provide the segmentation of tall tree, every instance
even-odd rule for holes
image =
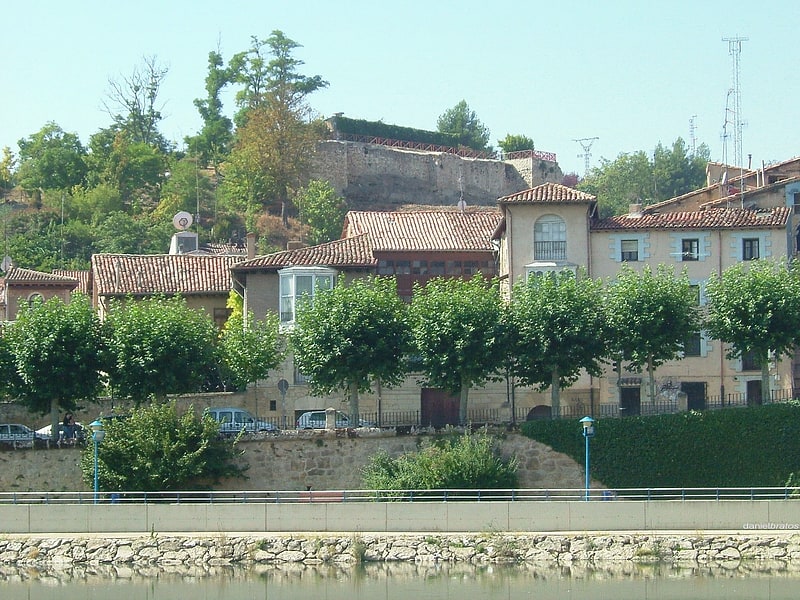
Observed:
[[[308,242],[315,245],[339,239],[342,233],[342,229],[347,209],[345,199],[338,195],[328,181],[312,180],[300,193],[298,199],[299,216],[302,223],[308,225],[310,229]]]
[[[397,294],[396,281],[391,278],[372,277],[353,280],[348,286],[341,277],[334,290],[315,294],[313,301],[301,302],[295,321],[295,327],[290,334],[290,342],[298,369],[309,378],[312,392],[318,396],[346,389],[349,399],[350,423],[359,423],[359,393],[368,391],[374,382],[389,386],[400,384],[406,372],[405,360],[411,348],[411,334],[406,315],[405,305]]]
[[[478,118],[475,111],[471,110],[465,100],[462,100],[452,108],[445,111],[437,120],[437,130],[441,133],[446,133],[456,135],[461,145],[480,151],[488,150],[488,143],[490,135],[489,131]]]
[[[141,64],[135,67],[130,75],[108,81],[109,88],[104,106],[107,113],[111,116],[118,127],[125,132],[130,141],[134,143],[142,143],[166,151],[169,145],[157,128],[163,117],[161,112],[162,106],[158,97],[164,80],[168,73],[168,68],[160,64],[155,56],[144,57]]]
[[[220,96],[223,89],[232,82],[233,76],[231,69],[225,66],[220,51],[211,51],[208,57],[208,74],[205,80],[205,87],[208,96],[204,99],[195,99],[194,104],[203,120],[203,125],[199,133],[195,136],[187,137],[185,141],[190,154],[196,156],[200,164],[206,166],[211,165],[216,172],[220,163],[229,152],[233,138],[233,123],[222,111],[222,103]]]
[[[647,264],[641,272],[637,272],[625,264],[616,278],[608,287],[606,303],[612,339],[612,354],[628,361],[634,369],[647,369],[651,402],[655,402],[655,369],[667,361],[681,358],[685,341],[698,332],[701,325],[696,295],[685,273],[677,277],[670,266],[659,265],[655,274]]]
[[[15,183],[15,176],[17,161],[10,148],[7,146],[2,148],[2,158],[0,158],[0,193],[12,189]]]
[[[745,265],[737,264],[710,278],[706,287],[706,296],[708,304],[707,327],[712,336],[729,345],[726,352],[727,358],[739,358],[751,352],[761,368],[762,398],[770,398],[769,353],[774,351],[776,361],[785,356],[791,358],[800,342],[800,271],[796,264],[759,260]]]
[[[502,342],[501,304],[498,282],[488,282],[479,274],[471,279],[441,278],[432,279],[424,287],[416,285],[411,306],[411,319],[416,350],[427,384],[460,396],[459,422],[466,425],[469,391],[471,387],[484,385],[500,366],[502,361]]]
[[[512,343],[508,350],[514,357],[514,373],[522,384],[544,389],[551,387],[551,403],[554,416],[558,416],[560,408],[560,389],[575,382],[583,370],[595,376],[600,375],[608,347],[607,327],[603,301],[602,281],[589,279],[584,272],[577,277],[567,270],[557,274],[533,277],[514,286],[507,323],[510,328]]]
[[[211,371],[216,370],[214,346],[217,338],[217,330],[209,316],[203,312],[189,308],[184,299],[178,296],[167,298],[157,296],[140,300],[129,299],[124,303],[113,303],[105,322],[107,343],[110,357],[109,373],[113,391],[120,396],[133,399],[137,403],[149,399],[165,400],[168,394],[195,392],[199,390]]]
[[[18,142],[19,148],[19,166],[17,172],[17,178],[22,188],[29,192],[43,190],[64,190],[84,182],[87,172],[86,157],[87,153],[76,134],[64,132],[55,122],[49,122],[40,131]]]
[[[102,337],[100,324],[87,296],[75,293],[68,304],[56,297],[44,302],[36,302],[31,306],[23,306],[13,326],[4,333],[13,357],[19,384],[13,391],[31,411],[43,414],[50,413],[53,436],[58,434],[59,410],[71,411],[77,409],[77,402],[82,400],[95,401],[102,384],[100,372],[104,370]]]

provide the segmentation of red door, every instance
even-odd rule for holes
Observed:
[[[458,425],[459,415],[459,398],[451,395],[442,389],[424,388],[421,391],[421,425],[427,427],[441,428],[447,425]]]

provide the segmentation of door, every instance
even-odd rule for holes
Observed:
[[[447,425],[458,425],[459,417],[459,407],[460,403],[459,398],[453,396],[441,389],[423,388],[421,392],[421,425],[428,427],[441,428]]]
[[[762,404],[762,395],[761,380],[749,380],[746,385],[747,403],[749,405],[758,405]]]
[[[641,410],[641,387],[622,387],[620,390],[620,406],[621,416],[635,416],[640,414]]]
[[[704,410],[706,407],[706,382],[681,382],[681,392],[685,393],[687,397],[687,406],[688,410]]]

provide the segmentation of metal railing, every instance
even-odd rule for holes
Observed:
[[[531,488],[522,489],[362,490],[311,490],[303,491],[281,490],[259,491],[193,491],[100,493],[97,504],[191,504],[304,503],[383,502],[449,502],[586,501],[586,491],[582,488]],[[590,501],[690,501],[705,500],[722,501],[800,500],[800,487],[742,487],[738,488],[632,488],[612,490],[604,489],[590,489]],[[0,505],[57,504],[95,504],[94,492],[0,492]]]

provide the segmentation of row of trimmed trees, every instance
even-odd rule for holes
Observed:
[[[701,307],[699,289],[691,284],[685,273],[677,275],[667,266],[637,272],[625,266],[614,281],[604,282],[568,272],[530,279],[513,287],[510,302],[502,301],[497,282],[488,282],[479,276],[469,280],[438,278],[416,288],[410,306],[398,299],[394,279],[375,277],[342,283],[299,307],[295,326],[289,337],[297,368],[309,378],[313,394],[322,395],[347,390],[351,419],[357,419],[360,392],[397,384],[409,373],[421,373],[423,383],[460,396],[460,421],[466,422],[469,390],[501,376],[513,377],[520,384],[543,390],[550,388],[554,415],[560,408],[560,390],[573,384],[583,372],[600,376],[604,364],[612,363],[648,373],[651,399],[655,398],[655,370],[666,361],[682,359],[686,342],[703,331],[707,336],[726,342],[729,359],[752,353],[762,370],[762,393],[769,395],[769,355],[789,356],[800,339],[800,271],[793,265],[760,260],[747,266],[738,265],[710,278],[704,290],[707,303]]]
[[[94,402],[102,394],[133,400],[137,404],[150,399],[165,400],[168,394],[187,393],[223,387],[239,388],[266,375],[282,359],[276,316],[245,327],[240,302],[232,301],[233,313],[221,332],[205,312],[191,309],[181,297],[155,297],[142,300],[113,303],[105,320],[101,322],[85,294],[74,294],[67,304],[56,298],[23,307],[16,320],[5,324],[0,330],[0,392],[24,403],[31,412],[50,413],[53,433],[57,436],[59,411],[74,411],[80,401]]]

